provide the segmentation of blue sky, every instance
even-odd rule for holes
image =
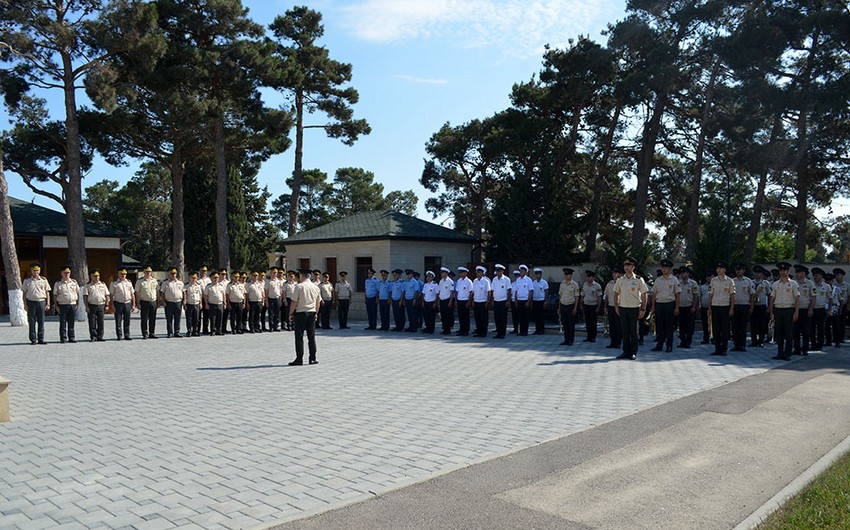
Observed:
[[[562,48],[568,40],[582,34],[601,40],[600,31],[624,16],[625,0],[315,0],[306,4],[322,13],[326,36],[319,42],[329,49],[331,58],[353,64],[353,86],[360,92],[360,101],[355,108],[357,117],[368,119],[373,131],[350,147],[326,138],[320,131],[312,130],[305,133],[304,168],[320,168],[332,177],[338,167],[361,167],[374,173],[387,191],[413,189],[419,197],[419,217],[430,219],[422,204],[429,195],[417,185],[425,156],[424,143],[445,123],[460,124],[471,119],[483,118],[507,107],[512,84],[526,80],[539,71],[544,44]],[[275,197],[289,191],[284,182],[293,170],[293,148],[266,161],[258,177]],[[270,0],[243,0],[253,19],[266,26],[276,17],[301,2]],[[115,168],[100,160],[84,180],[84,187],[106,178],[123,182],[131,177],[137,165]],[[34,195],[15,174],[8,173],[10,195],[58,210],[58,206],[48,199]],[[61,96],[58,92],[47,96],[55,118],[62,115]],[[277,93],[265,93],[269,105],[283,105],[284,99]],[[8,126],[6,115],[1,116],[0,127]],[[321,115],[308,122],[321,123]],[[81,90],[79,99],[86,101]]]

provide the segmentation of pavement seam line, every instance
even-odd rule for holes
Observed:
[[[842,456],[850,450],[850,436],[848,436],[799,475],[734,528],[734,530],[750,530],[754,529],[779,508],[789,499],[800,492]]]

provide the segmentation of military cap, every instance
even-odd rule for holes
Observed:
[[[765,268],[760,265],[757,265],[753,267],[753,271],[754,273],[758,273],[767,274],[768,272]]]
[[[824,273],[824,278],[826,281],[830,281],[834,280],[835,276],[834,274],[830,273],[826,273],[825,275]]]
[[[368,268],[370,269],[367,269],[367,272],[374,274],[377,272],[372,268]]]
[[[433,277],[436,275],[431,271],[429,270],[425,272],[425,276],[427,277],[429,276]]]
[[[220,267],[219,272],[223,274],[227,274],[228,272],[226,268],[221,268]]]
[[[791,264],[787,262],[783,261],[777,263],[777,269],[780,270],[790,270],[791,266]]]
[[[815,267],[811,269],[812,274],[818,274],[822,276],[826,273],[825,272],[822,268],[818,267]]]
[[[318,269],[315,269],[311,272],[314,274],[321,274],[322,272],[322,271]]]
[[[562,270],[565,275],[570,275],[574,273],[574,269],[568,267],[564,267]]]
[[[493,267],[496,269],[504,270],[507,268],[503,265],[498,263]]]
[[[519,270],[523,270],[527,271],[530,269],[524,264],[522,264],[518,266]]]
[[[117,273],[121,274],[125,274],[127,273],[127,269],[124,267],[122,267],[118,269]],[[67,268],[70,272],[70,268],[66,267]]]
[[[745,270],[747,269],[747,265],[742,263],[736,263],[735,266],[735,270]]]
[[[469,269],[466,267],[460,266],[459,268],[458,266],[458,271],[461,272],[469,272]]]
[[[251,276],[259,276],[259,271],[258,271],[254,270],[256,271],[251,271]]]
[[[409,269],[405,269],[404,272],[406,274],[411,275],[415,272],[413,270],[408,268]]]
[[[535,267],[533,270],[533,272],[542,274],[543,273],[543,269],[539,267]]]
[[[71,267],[66,265],[61,270],[61,272],[71,272]]]
[[[331,275],[327,272],[325,272],[321,274],[322,277],[326,277],[329,278],[330,276]]]
[[[419,279],[421,275],[418,271],[414,271],[414,275],[413,273],[414,278]]]
[[[693,273],[693,272],[690,268],[686,266],[683,266],[679,268],[679,273],[686,273],[690,275],[694,274]]]
[[[835,275],[842,275],[842,276],[846,274],[844,270],[840,268],[834,268],[832,272]]]
[[[635,266],[636,264],[636,260],[632,257],[625,257],[623,261],[623,265],[630,265]]]
[[[176,267],[172,267],[167,271],[170,273],[174,273],[176,274],[178,272]]]
[[[673,268],[671,272],[673,273],[671,274],[677,275],[681,273],[682,271],[682,269],[680,268]]]
[[[90,275],[95,276],[100,276],[100,270],[96,268],[94,268],[90,273]]]
[[[402,274],[403,272],[403,270],[399,268],[395,268],[397,269],[393,269],[392,272],[394,274]]]
[[[293,270],[288,270],[287,273],[289,275],[294,275],[298,274],[297,271]]]
[[[202,271],[208,271],[208,267],[204,265],[202,265],[199,270]]]
[[[727,269],[727,264],[721,261],[718,261],[715,266],[715,268],[720,268]]]
[[[513,273],[514,276],[518,276],[520,275],[520,271],[518,270],[514,270]]]
[[[778,271],[780,270],[775,268],[770,270],[770,274],[773,276],[778,276],[780,271]]]
[[[441,267],[440,271],[442,272],[449,273],[452,271],[449,268],[445,267]]]
[[[803,272],[808,273],[809,271],[808,267],[805,266],[801,264],[795,264],[794,266],[795,272]]]
[[[478,265],[477,267],[476,265],[476,271],[485,272],[487,272],[487,268],[486,267],[482,265]]]
[[[592,270],[586,270],[585,272],[586,276],[592,277],[596,276],[596,272]]]
[[[197,278],[199,275],[199,273],[194,271],[189,274],[189,276],[192,278]]]
[[[304,269],[299,269],[298,273],[302,275],[308,276],[314,273],[312,272],[315,272],[308,268],[302,268]]]
[[[348,274],[348,272],[346,271],[341,271],[340,273],[339,271],[339,276],[347,276]]]
[[[275,274],[278,270],[279,269],[275,266],[274,266],[269,269],[271,272],[275,272]]]
[[[152,272],[152,268],[149,266],[147,266],[143,268],[143,272]]]
[[[32,263],[29,268],[33,271],[40,271],[41,269],[41,268],[40,264],[36,263]]]
[[[661,267],[665,267],[672,268],[674,264],[673,263],[672,261],[666,258],[661,260],[660,261],[660,265]]]
[[[385,269],[381,269],[380,272],[380,273],[384,275],[388,275],[389,273],[389,271]]]
[[[215,271],[213,271],[210,276],[212,278],[217,278],[219,277],[219,273]]]

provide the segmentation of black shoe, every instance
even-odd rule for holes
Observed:
[[[96,339],[92,337],[91,339],[90,337],[90,342],[95,342]],[[35,342],[32,343],[35,344]]]
[[[667,346],[665,350],[666,353],[671,353],[672,351],[672,346]]]
[[[662,351],[662,347],[659,345],[657,346],[652,348],[650,351],[654,352],[658,352]]]
[[[804,351],[803,353],[802,351],[802,356],[808,356],[808,352]]]
[[[786,360],[785,357],[782,356],[777,354],[776,356],[771,357],[771,359],[776,360]]]
[[[96,341],[99,342],[105,342],[105,339],[103,338],[97,338]]]
[[[124,340],[123,339],[123,337],[119,336],[115,339],[118,341]]]
[[[620,347],[612,344],[610,344],[604,347],[607,349],[615,349]]]
[[[588,338],[586,338],[581,341],[583,342],[590,342],[592,341]]]
[[[495,338],[498,339],[504,339],[505,337],[505,335],[496,335]]]
[[[310,359],[309,364],[312,365],[318,364],[318,361],[316,360],[311,360]]]
[[[174,336],[174,338],[182,338],[182,335],[180,333],[176,333],[172,336]]]
[[[46,345],[47,343],[47,342],[43,340],[39,340],[38,342],[37,340],[37,344],[42,345]],[[103,339],[98,339],[101,340]]]
[[[636,354],[632,354],[627,357],[631,360],[636,360]]]
[[[631,359],[631,354],[628,354],[624,353],[616,357],[616,359]]]
[[[712,356],[717,356],[724,355],[723,353],[715,351],[716,352],[711,353]]]
[[[76,343],[76,340],[74,339],[68,339],[68,342],[71,343]]]
[[[559,344],[563,346],[564,345],[569,345],[569,344],[566,340],[564,341],[563,341]]]
[[[707,340],[703,340],[702,339],[701,344],[708,344],[711,342]]]
[[[288,362],[288,366],[299,366],[303,365],[303,361],[293,361],[289,363]]]
[[[450,335],[451,333],[451,331],[450,331],[445,330],[440,333],[442,335]]]
[[[60,339],[60,343],[63,344],[67,341],[64,339]]]
[[[157,339],[159,338],[155,335],[154,334],[150,334],[149,336],[148,334],[148,338],[153,339]]]
[[[682,342],[681,342],[677,344],[677,348],[686,348],[687,346]]]

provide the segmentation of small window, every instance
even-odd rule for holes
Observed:
[[[310,262],[310,258],[299,258],[299,269],[311,269]]]
[[[334,283],[337,281],[337,257],[325,257],[325,271],[329,274],[331,282]]]
[[[423,275],[427,271],[432,271],[439,278],[439,271],[443,264],[441,256],[424,256],[424,270],[422,271]]]
[[[368,274],[368,270],[372,268],[372,257],[356,257],[356,283],[355,287],[357,292],[365,292],[365,283]]]

